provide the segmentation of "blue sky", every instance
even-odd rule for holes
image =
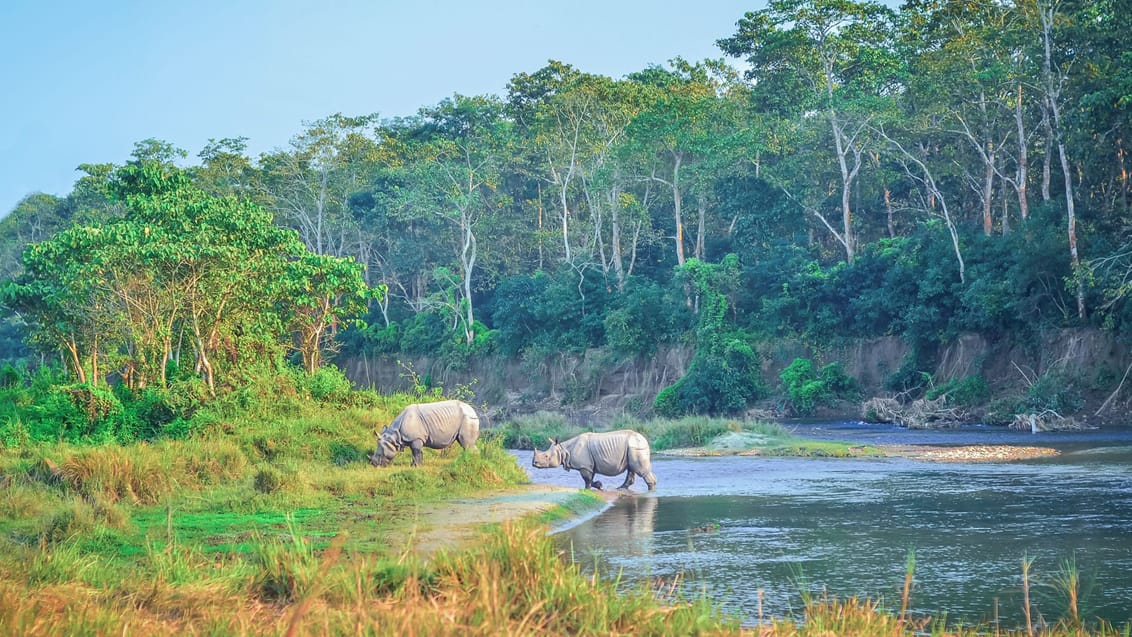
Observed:
[[[137,141],[150,138],[164,139],[188,151],[192,162],[209,138],[248,136],[252,155],[281,147],[308,122],[339,112],[350,116],[377,112],[381,117],[405,116],[454,94],[502,94],[512,74],[535,71],[554,58],[588,72],[618,77],[679,56],[692,60],[722,57],[714,41],[730,35],[744,12],[766,6],[761,0],[573,0],[566,2],[507,0],[369,0],[303,2],[296,0],[81,1],[3,0],[0,4],[0,72],[4,96],[0,101],[0,216],[7,214],[23,196],[38,191],[61,195],[70,191],[81,163],[125,162]]]

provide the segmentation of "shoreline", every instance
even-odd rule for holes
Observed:
[[[521,519],[549,516],[547,534],[554,534],[565,531],[602,513],[623,497],[636,495],[616,490],[592,490],[554,485],[532,483],[492,493],[483,497],[467,497],[431,505],[422,509],[406,540],[406,550],[422,557],[430,556],[441,550],[452,550],[468,545],[485,526]],[[865,447],[851,447],[863,451],[858,455],[845,456],[846,459],[865,457],[903,458],[926,462],[950,463],[963,462],[1012,462],[1054,457],[1061,453],[1056,449],[1047,447],[1003,445],[969,445],[955,446],[893,444],[868,447],[881,453],[865,452]],[[676,449],[654,452],[655,456],[688,456],[697,457],[761,455],[759,448],[722,450],[699,447]]]

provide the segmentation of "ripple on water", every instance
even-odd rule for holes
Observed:
[[[996,598],[1003,622],[1020,621],[1021,560],[1031,558],[1034,582],[1049,584],[1068,560],[1074,559],[1083,578],[1092,584],[1082,597],[1083,608],[1119,624],[1132,616],[1132,535],[1132,463],[1132,453],[1078,449],[1052,460],[1011,464],[932,464],[901,458],[859,459],[804,459],[744,457],[693,458],[658,457],[653,460],[660,486],[649,504],[617,505],[560,536],[573,544],[576,558],[585,566],[596,566],[604,572],[621,572],[626,586],[643,578],[680,579],[692,594],[705,590],[728,609],[754,621],[760,604],[766,614],[780,616],[801,609],[801,590],[827,591],[834,595],[879,596],[898,603],[908,553],[914,550],[916,567],[913,606],[922,613],[947,612],[950,619],[976,621],[992,617]],[[1059,603],[1046,585],[1034,600],[1047,620],[1059,616]],[[568,484],[581,480],[573,473],[565,475]]]

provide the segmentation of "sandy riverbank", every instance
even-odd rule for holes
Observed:
[[[582,497],[580,489],[551,485],[531,484],[512,488],[479,498],[465,498],[421,507],[417,520],[405,538],[405,545],[416,555],[426,557],[440,549],[463,545],[473,540],[484,526],[521,518],[549,513],[560,507],[564,508],[577,505]],[[593,491],[602,501],[611,502],[619,497],[618,491]],[[602,507],[601,500],[594,500],[592,511]]]

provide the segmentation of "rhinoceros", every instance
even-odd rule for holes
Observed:
[[[479,418],[472,405],[456,400],[449,400],[440,402],[409,405],[386,427],[377,435],[377,450],[369,457],[373,466],[387,466],[398,452],[407,446],[412,450],[412,467],[421,464],[424,446],[434,449],[444,449],[457,442],[465,449],[474,448],[479,436]]]
[[[628,470],[624,483],[619,488],[624,489],[633,484],[637,475],[642,477],[651,492],[657,483],[651,468],[651,455],[648,440],[641,434],[631,429],[599,433],[583,433],[560,443],[552,438],[550,448],[544,452],[535,451],[532,462],[535,468],[549,468],[561,466],[566,470],[575,469],[581,473],[586,488],[602,489],[602,483],[593,479],[596,474],[615,476]]]

